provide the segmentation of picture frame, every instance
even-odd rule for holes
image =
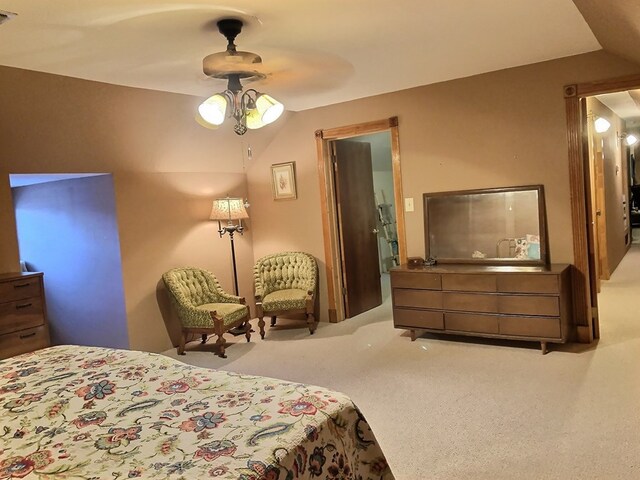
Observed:
[[[297,193],[295,173],[295,162],[286,162],[271,165],[271,176],[273,195],[274,200],[289,200],[297,198]]]

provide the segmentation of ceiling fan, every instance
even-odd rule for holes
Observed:
[[[226,118],[231,118],[235,120],[234,130],[236,134],[243,135],[249,129],[258,129],[275,121],[284,112],[284,105],[265,93],[261,93],[253,89],[244,90],[241,81],[250,82],[267,77],[261,70],[262,60],[260,56],[252,52],[238,51],[235,44],[235,39],[241,32],[244,22],[235,18],[228,18],[217,21],[218,31],[227,38],[227,51],[215,53],[207,56],[203,59],[203,71],[209,77],[227,80],[227,89],[208,98],[198,108],[196,119],[200,124],[208,128],[216,128],[223,123]]]

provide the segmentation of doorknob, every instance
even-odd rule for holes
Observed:
[[[379,233],[379,230],[376,228],[375,227],[372,231],[373,234],[375,234]]]

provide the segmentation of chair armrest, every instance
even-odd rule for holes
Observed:
[[[219,292],[219,298],[221,302],[219,303],[232,303],[245,304],[245,298],[243,297],[232,295],[225,292]]]

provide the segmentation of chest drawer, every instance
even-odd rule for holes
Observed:
[[[48,331],[46,325],[24,330],[0,336],[0,358],[6,358],[48,347],[49,343]]]
[[[0,304],[0,334],[1,334],[38,326],[44,324],[44,315],[42,302],[41,298],[36,297]]]
[[[441,278],[439,274],[418,273],[404,272],[391,272],[391,284],[393,288],[427,289],[434,290],[441,290]]]
[[[394,326],[401,327],[409,327],[433,329],[444,329],[443,313],[438,311],[418,310],[396,308],[393,310]]]
[[[17,278],[10,281],[0,282],[0,302],[6,302],[40,296],[41,294],[40,279],[36,277],[30,278]]]
[[[447,312],[445,315],[445,325],[447,330],[464,332],[487,333],[497,334],[499,330],[498,323],[498,317],[495,315],[471,314],[465,313],[457,313]]]
[[[463,274],[452,274],[448,275],[444,275],[442,279],[442,289],[445,290],[463,291],[486,292],[496,292],[497,288],[497,280],[495,275]]]
[[[498,303],[499,313],[509,314],[524,315],[555,316],[559,316],[559,298],[554,296],[530,295],[500,295]]]
[[[408,307],[421,308],[442,309],[442,292],[436,291],[431,291],[408,289],[393,288],[393,301],[394,307]]]
[[[444,292],[443,306],[445,310],[449,310],[475,312],[497,313],[498,307],[497,296],[494,294],[457,293],[452,292]]]
[[[555,294],[559,293],[559,277],[556,275],[533,275],[511,274],[498,277],[498,290],[507,293],[542,293]]]
[[[549,338],[561,338],[562,334],[560,322],[560,318],[534,317],[522,317],[514,316],[506,317],[506,316],[499,319],[500,334],[511,335]]]

